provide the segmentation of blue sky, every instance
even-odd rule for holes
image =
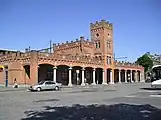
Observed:
[[[49,46],[49,41],[52,40],[52,42],[57,43],[74,40],[82,36],[90,39],[90,31],[89,27],[90,23],[98,20],[104,19],[113,23],[114,25],[114,46],[116,57],[128,56],[127,60],[132,61],[136,60],[136,58],[146,52],[157,53],[161,53],[161,0],[0,0],[0,49],[23,50],[29,46],[31,46],[31,49],[38,49],[45,48]]]

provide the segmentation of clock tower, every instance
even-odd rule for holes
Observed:
[[[95,50],[94,55],[99,56],[100,56],[104,59],[104,63],[105,67],[107,65],[112,66],[112,64],[114,60],[113,54],[114,50],[113,45],[113,27],[112,23],[107,22],[109,21],[101,20],[100,22],[96,21],[95,23],[91,23],[90,25],[91,37],[91,42],[92,40],[95,44]]]

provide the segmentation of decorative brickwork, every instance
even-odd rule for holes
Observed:
[[[64,68],[64,74],[68,79],[70,78],[69,82],[63,82],[71,85],[77,82],[73,82],[74,76],[78,74],[77,78],[74,79],[81,80],[81,82],[84,86],[85,79],[83,78],[85,77],[92,79],[92,74],[97,74],[93,76],[93,80],[89,80],[96,84],[102,83],[104,84],[108,83],[113,83],[116,81],[113,79],[119,79],[119,84],[125,75],[124,82],[126,82],[126,74],[114,72],[114,70],[128,71],[128,70],[136,72],[142,73],[144,72],[144,68],[133,63],[125,62],[121,62],[115,61],[113,55],[114,51],[113,34],[113,27],[112,23],[107,22],[103,19],[102,21],[90,24],[91,34],[91,40],[86,39],[82,36],[74,41],[64,43],[60,44],[53,44],[52,49],[53,49],[53,53],[49,53],[48,50],[52,48],[38,50],[28,50],[27,48],[25,52],[16,51],[6,51],[0,50],[0,66],[4,66],[4,70],[0,72],[0,84],[4,84],[6,79],[6,71],[8,71],[7,74],[8,83],[12,85],[15,77],[19,84],[36,84],[40,78],[41,74],[47,74],[40,71],[40,66],[44,64],[49,65],[54,67],[61,66],[66,66],[71,68],[69,73],[68,72]],[[93,68],[95,72],[91,69],[84,69],[86,72],[80,71],[74,69],[75,66],[79,66],[81,68]],[[56,71],[55,76],[53,71],[47,70],[52,73],[53,79],[58,79],[56,78],[60,76],[56,76],[57,72]],[[70,72],[70,74],[74,74],[72,79],[72,75],[67,76]],[[110,74],[114,77],[109,77]],[[132,79],[137,77],[131,77]],[[60,69],[63,71],[63,68]],[[140,79],[144,79],[139,77]],[[101,70],[102,68],[103,72]]]

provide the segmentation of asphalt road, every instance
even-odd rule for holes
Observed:
[[[0,120],[130,120],[161,120],[161,90],[157,90],[147,89],[151,86],[149,84],[141,83],[134,83],[132,84],[126,84],[104,85],[100,85],[84,87],[80,87],[64,88],[60,91],[54,91],[34,92],[30,92],[25,89],[13,89],[15,90],[9,89],[0,89]]]

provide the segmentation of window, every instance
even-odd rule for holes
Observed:
[[[100,42],[96,42],[96,48],[100,48]]]
[[[107,64],[112,64],[111,56],[107,56]]]
[[[100,48],[100,42],[98,42],[98,48]]]
[[[50,84],[55,84],[55,82],[51,81],[50,80]]]
[[[97,32],[96,37],[99,37],[99,34]]]
[[[49,85],[51,83],[49,82],[45,82],[46,85]]]
[[[107,41],[107,48],[110,48],[110,41]]]
[[[109,56],[107,56],[107,64],[109,64]]]
[[[111,55],[109,58],[109,64],[113,63],[112,62],[111,59]]]
[[[55,83],[51,81],[47,81],[49,82],[44,83],[48,85],[55,84]]]
[[[41,85],[45,82],[43,81],[42,81],[37,84],[40,85]]]

